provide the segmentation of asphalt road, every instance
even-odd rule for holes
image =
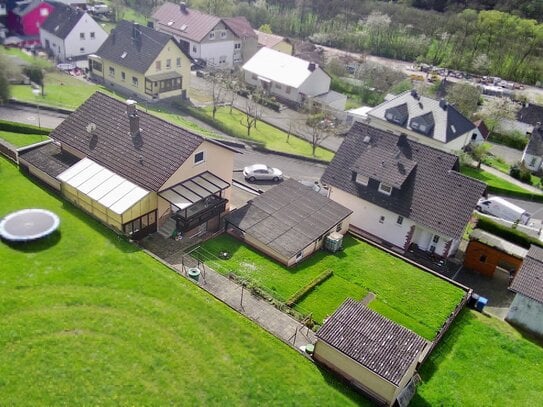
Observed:
[[[0,106],[0,119],[39,126],[52,129],[57,127],[67,116],[63,114],[41,109],[27,107],[23,107],[8,105]]]

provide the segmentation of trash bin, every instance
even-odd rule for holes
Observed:
[[[474,293],[473,292],[467,302],[467,306],[473,309],[476,307],[476,304],[480,297],[478,294]]]
[[[200,269],[196,267],[192,268],[189,268],[187,274],[189,278],[198,283],[201,273]]]
[[[479,297],[475,305],[475,309],[480,312],[482,312],[484,308],[487,304],[488,300],[484,297]]]

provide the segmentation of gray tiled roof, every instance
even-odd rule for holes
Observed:
[[[243,207],[233,212],[227,217],[227,221],[265,244],[285,257],[290,258],[305,248],[352,213],[352,211],[324,196],[312,190],[312,188],[290,179],[283,182],[255,198]]]
[[[529,250],[527,255],[522,264],[510,287],[511,290],[530,298],[543,304],[543,248],[533,245],[532,245]]]
[[[121,20],[102,45],[96,54],[104,59],[141,73],[145,73],[157,57],[167,43],[171,39],[176,46],[178,46],[176,41],[170,35],[159,32],[151,28],[140,25],[136,25],[137,29],[141,33],[136,41],[133,36],[134,23],[125,20]]]
[[[253,38],[257,39],[257,35],[254,31],[250,23],[247,18],[242,16],[237,17],[223,18],[223,21],[238,38],[242,39],[249,38]]]
[[[386,120],[385,116],[387,111],[394,110],[407,115],[408,119],[400,126],[414,131],[418,131],[410,126],[411,119],[423,116],[428,120],[428,114],[431,113],[434,125],[432,131],[426,134],[420,133],[443,143],[447,143],[463,135],[467,132],[475,128],[474,124],[459,112],[454,106],[450,105],[445,102],[432,99],[418,94],[412,91],[408,91],[399,95],[394,98],[379,105],[369,112],[368,116]]]
[[[102,93],[96,92],[51,133],[51,137],[79,151],[94,161],[138,185],[146,189],[157,191],[204,141],[203,137],[144,112],[138,110],[140,135],[135,141],[130,134],[130,126],[126,111],[126,104]],[[96,127],[92,134],[88,133],[87,128],[90,123],[94,123]]]
[[[454,155],[361,123],[355,123],[322,177],[323,183],[339,189],[421,224],[434,231],[452,238],[460,238],[473,210],[487,187],[484,183],[465,176],[457,172],[459,168],[458,158]],[[417,164],[405,179],[401,189],[394,188],[390,197],[378,191],[379,182],[372,178],[366,187],[352,180],[352,168],[359,158],[369,154],[377,148],[395,155],[401,149],[401,158]],[[368,169],[367,172],[382,174],[378,167],[372,171]],[[372,160],[378,164],[380,160]]]
[[[82,10],[60,3],[55,3],[55,9],[46,20],[40,28],[54,35],[59,38],[64,39],[67,37],[79,21],[86,13]],[[88,18],[92,18],[89,15]]]
[[[529,104],[521,108],[517,114],[517,117],[519,121],[530,124],[530,125],[535,126],[539,123],[543,123],[543,106],[538,105],[534,104]]]
[[[19,154],[20,158],[25,160],[47,174],[55,178],[67,169],[79,161],[79,159],[64,152],[60,148],[60,147],[53,143],[49,143],[36,148],[27,150]]]
[[[412,364],[417,361],[428,342],[413,332],[391,321],[377,313],[369,309],[365,305],[348,298],[340,307],[323,325],[316,334],[318,338],[393,384],[398,385]]]
[[[532,134],[526,147],[526,153],[532,155],[539,156],[543,156],[543,125],[539,125],[534,127]]]

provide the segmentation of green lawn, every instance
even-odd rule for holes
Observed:
[[[469,166],[461,166],[461,173],[463,174],[482,181],[486,183],[490,186],[504,189],[515,192],[528,193],[532,192],[521,187],[511,183],[501,178],[482,170],[477,169]]]
[[[48,137],[43,135],[29,134],[25,134],[17,133],[2,131],[0,129],[0,138],[8,142],[14,146],[18,148],[18,147],[22,147],[34,144],[48,139]]]
[[[543,348],[527,340],[507,324],[499,320],[485,316],[470,310],[465,310],[459,316],[450,330],[420,370],[422,382],[412,403],[413,406],[532,406],[539,405],[543,399]]]
[[[0,157],[0,217],[14,210],[30,207],[46,208],[58,214],[61,220],[60,233],[41,242],[14,247],[0,243],[0,405],[278,405],[282,406],[307,405],[370,405],[364,399],[277,339],[122,239],[69,204],[40,188],[21,175],[12,164]]]
[[[313,157],[311,145],[308,141],[302,139],[291,135],[287,143],[287,133],[275,127],[261,121],[258,121],[256,129],[252,128],[249,136],[247,136],[247,128],[240,123],[245,114],[234,108],[231,115],[229,107],[220,107],[216,113],[216,119],[232,130],[241,137],[253,140],[264,144],[267,149],[275,151],[286,152],[302,156]],[[327,161],[331,161],[334,155],[331,151],[318,147],[316,151],[316,158]],[[209,115],[207,116],[212,117],[212,107],[210,106],[203,109]]]
[[[312,313],[314,319],[320,323],[326,316],[331,314],[348,296],[360,300],[370,291],[378,295],[369,307],[431,340],[462,297],[464,292],[460,289],[446,282],[372,246],[348,236],[344,239],[344,250],[336,254],[320,251],[314,254],[295,268],[287,268],[227,235],[223,235],[203,244],[198,252],[209,266],[224,274],[232,272],[273,293],[276,298],[284,301],[327,269],[333,270],[333,277],[323,283],[300,303],[298,310],[304,313]],[[213,256],[223,251],[227,251],[233,255],[229,260],[219,260]]]
[[[51,62],[46,59],[37,57],[30,55],[18,48],[14,48],[0,47],[0,53],[5,55],[18,57],[18,58],[31,64],[34,63],[38,65],[44,69],[50,69],[54,66]]]

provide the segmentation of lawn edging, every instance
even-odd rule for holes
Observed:
[[[300,289],[289,298],[285,303],[287,306],[292,307],[306,296],[312,292],[316,287],[324,282],[328,279],[333,275],[333,270],[329,269],[326,270],[311,281],[305,286]]]

